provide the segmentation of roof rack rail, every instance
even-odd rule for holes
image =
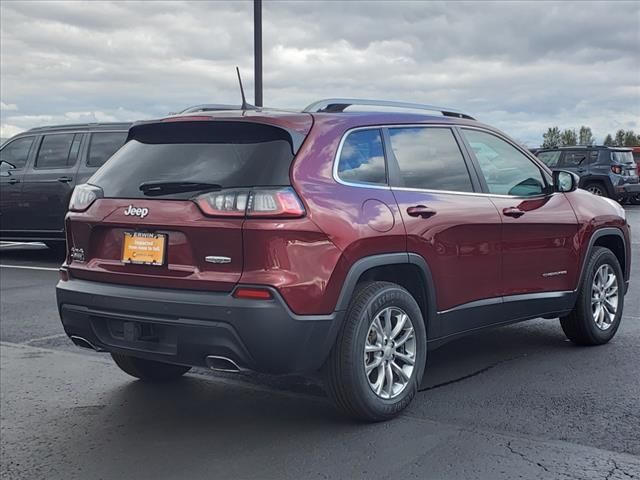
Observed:
[[[337,113],[342,112],[349,107],[354,106],[375,106],[388,107],[402,109],[425,110],[427,111],[438,112],[445,116],[475,120],[474,118],[469,115],[447,107],[442,107],[431,105],[402,102],[364,99],[338,98],[320,99],[319,100],[307,106],[302,112],[316,112]]]
[[[25,131],[34,132],[43,130],[60,129],[75,129],[80,128],[103,127],[115,126],[124,125],[128,125],[134,122],[128,121],[123,121],[119,122],[91,122],[81,123],[59,124],[50,125],[34,127]]]

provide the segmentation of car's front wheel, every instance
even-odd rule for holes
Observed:
[[[326,365],[327,387],[330,396],[341,411],[352,417],[369,421],[381,421],[394,417],[410,404],[418,389],[426,363],[426,329],[420,308],[411,294],[399,285],[387,282],[373,282],[361,286],[353,297],[341,330]]]
[[[110,353],[117,366],[126,373],[141,380],[152,382],[164,382],[178,379],[190,370],[191,367],[154,361],[116,353]]]
[[[584,277],[578,291],[578,297],[573,311],[568,315],[560,319],[562,328],[567,337],[573,342],[579,345],[597,345],[606,343],[613,338],[621,322],[624,300],[624,281],[622,271],[617,258],[609,249],[602,247],[595,247],[587,264]]]

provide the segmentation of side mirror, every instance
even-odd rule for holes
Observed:
[[[10,163],[4,161],[0,161],[0,176],[5,177],[9,176],[12,174],[10,172],[13,167],[13,165],[9,164]]]
[[[554,170],[552,173],[554,191],[559,192],[571,192],[576,190],[579,185],[580,177],[576,174],[572,172],[564,170]]]

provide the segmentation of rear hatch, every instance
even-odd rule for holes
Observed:
[[[622,176],[627,178],[625,179],[625,183],[638,183],[639,181],[638,177],[637,166],[634,160],[632,150],[613,150],[611,153],[614,165],[619,166]]]
[[[132,127],[126,144],[83,186],[77,187],[67,219],[67,238],[69,246],[68,268],[72,276],[90,280],[152,287],[179,288],[229,292],[239,280],[243,269],[243,224],[247,215],[268,216],[295,216],[305,212],[290,186],[289,171],[297,147],[301,141],[299,132],[268,124],[234,120],[214,120],[206,116],[201,120],[186,117],[169,121],[141,124]]]

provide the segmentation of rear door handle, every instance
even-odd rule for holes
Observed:
[[[58,178],[57,177],[57,181],[64,183],[67,183],[72,181],[73,180],[71,177],[67,176],[63,176]]]
[[[422,205],[416,205],[418,206],[407,207],[407,214],[410,216],[415,217],[428,218],[436,214],[436,211],[426,206]]]
[[[518,218],[525,214],[525,211],[522,210],[516,207],[509,207],[504,209],[503,208],[503,213],[506,217],[507,216],[515,218]]]
[[[14,178],[12,178],[8,180],[8,183],[11,184],[15,184],[20,183],[20,179]]]

